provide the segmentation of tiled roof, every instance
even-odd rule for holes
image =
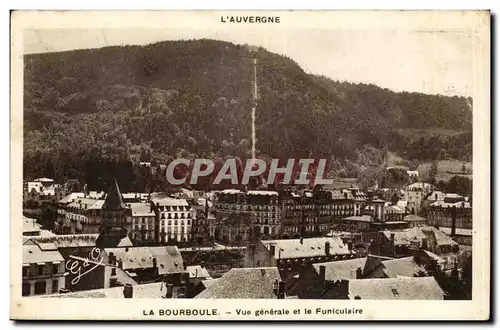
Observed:
[[[95,246],[97,238],[100,234],[75,234],[71,235],[63,235],[47,236],[43,237],[41,236],[29,238],[32,242],[39,245],[45,243],[52,243],[58,248],[64,248],[87,247],[91,247]],[[119,246],[133,246],[129,238],[125,236],[125,238],[121,240]]]
[[[415,215],[414,215],[411,214],[404,217],[403,220],[409,222],[421,222],[426,221],[426,219],[422,217]]]
[[[148,247],[131,247],[129,248],[107,248],[103,250],[108,254],[111,253],[115,254],[117,260],[123,262],[123,266],[121,268],[125,270],[129,269],[144,268],[149,268],[153,267],[153,257]]]
[[[85,195],[82,191],[81,193],[77,192],[72,192],[74,193],[71,193],[60,200],[59,203],[63,204],[67,204],[72,202],[78,198],[84,198]]]
[[[77,198],[68,204],[69,209],[70,208],[87,209],[101,209],[103,205],[104,201],[102,200],[95,199],[89,198]]]
[[[413,242],[421,243],[422,238],[426,238],[427,237],[422,231],[419,227],[414,227],[409,229],[398,231],[390,231],[386,230],[382,233],[390,240],[391,236],[391,232],[395,234],[395,245],[401,245],[405,246],[409,245]]]
[[[350,216],[342,219],[345,220],[351,221],[366,222],[370,222],[372,221],[372,217],[369,215],[363,215],[359,216]]]
[[[321,237],[317,238],[304,238],[301,245],[300,239],[267,240],[261,242],[267,247],[265,248],[270,249],[270,245],[275,245],[275,258],[280,259],[300,258],[326,256],[325,251],[325,243],[330,241],[330,255],[342,255],[352,253],[348,249],[347,245],[344,244],[341,238],[337,237]]]
[[[129,203],[130,207],[132,211],[132,216],[154,216],[155,214],[153,210],[152,212],[150,205],[143,203]]]
[[[156,247],[149,247],[152,256],[156,258],[157,262],[158,272],[160,275],[172,273],[178,273],[183,271],[183,259],[179,250],[177,246],[158,246]]]
[[[142,268],[153,268],[153,258],[156,258],[157,262],[158,273],[161,275],[171,273],[179,273],[183,271],[183,262],[182,257],[176,246],[159,246],[157,247],[138,247],[122,248],[106,248],[104,251],[109,254],[111,251],[116,257],[117,261],[122,261],[122,269],[127,270]]]
[[[41,228],[41,227],[36,221],[36,219],[28,218],[23,216],[23,233],[40,232]]]
[[[152,198],[152,200],[156,205],[157,203],[161,206],[189,206],[189,205],[186,199],[167,197],[156,197]]]
[[[461,201],[454,203],[450,203],[446,202],[443,200],[439,200],[431,204],[430,205],[430,206],[435,207],[448,208],[452,207],[461,208],[471,208],[471,206],[470,202],[465,202]]]
[[[215,279],[211,279],[203,280],[201,281],[204,287],[207,288],[212,285],[216,283],[219,279],[219,278]]]
[[[420,265],[415,261],[414,257],[404,257],[406,258],[401,258],[383,261],[381,262],[384,267],[383,272],[390,278],[395,278],[398,276],[412,276],[416,275],[421,271],[425,271],[424,265]]]
[[[470,229],[456,228],[455,230],[456,235],[467,236],[472,236],[473,234],[473,233],[472,229]],[[439,227],[439,230],[448,235],[451,235],[451,229],[453,228],[447,227]]]
[[[276,294],[274,292],[274,284],[276,280],[281,280],[280,274],[277,267],[267,267],[263,268],[233,268],[195,297],[195,299],[277,299]]]
[[[23,264],[41,263],[50,262],[64,262],[64,259],[60,253],[56,250],[50,249],[52,250],[44,251],[36,244],[24,244],[23,247],[23,261],[22,259]]]
[[[120,286],[116,287],[101,289],[74,292],[63,294],[45,295],[41,297],[45,298],[125,298],[123,293],[124,287]],[[160,282],[153,283],[136,285],[132,285],[133,291],[133,298],[164,298],[166,294],[167,288],[164,284]]]
[[[212,279],[211,275],[209,274],[207,269],[202,267],[199,265],[194,265],[192,266],[187,266],[186,270],[189,274],[191,279],[192,278],[197,278]]]
[[[325,281],[336,281],[348,279],[356,279],[356,270],[360,267],[364,269],[367,258],[364,258],[359,258],[347,260],[334,261],[330,262],[318,263],[312,264],[315,270],[319,275],[320,271],[320,266],[325,266]]]
[[[448,236],[447,235],[436,228],[431,226],[427,226],[419,228],[428,236],[433,235],[433,239],[434,237],[438,246],[443,245],[459,245],[455,241]]]
[[[444,300],[444,292],[433,277],[398,277],[400,278],[376,279],[367,279],[353,280],[349,281],[349,299],[355,299],[358,295],[361,299],[374,300]]]

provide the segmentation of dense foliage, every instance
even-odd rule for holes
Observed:
[[[396,93],[376,86],[333,81],[327,78],[307,74],[291,59],[267,52],[264,48],[250,54],[248,47],[212,40],[162,42],[144,46],[128,46],[32,55],[25,56],[24,131],[24,174],[27,179],[45,175],[60,180],[77,177],[94,189],[100,189],[100,183],[114,171],[124,189],[148,190],[163,187],[163,179],[134,166],[140,161],[152,162],[153,166],[164,164],[177,157],[223,158],[230,155],[246,159],[250,154],[250,126],[252,58],[258,58],[259,97],[256,123],[258,156],[284,158],[314,157],[332,159],[333,174],[342,176],[361,175],[383,168],[383,154],[388,147],[409,158],[434,159],[449,157],[461,159],[471,154],[471,99],[414,93]],[[459,135],[443,136],[414,140],[399,133],[401,128],[435,128],[464,132]]]

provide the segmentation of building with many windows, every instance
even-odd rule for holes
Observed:
[[[176,242],[189,241],[191,238],[193,208],[188,203],[186,199],[168,197],[170,196],[156,195],[151,200],[153,209],[156,216],[156,241],[163,243],[169,241],[178,241]]]
[[[51,293],[57,293],[66,286],[65,280],[67,275],[65,268],[64,258],[59,252],[54,244],[46,243],[43,250],[36,244],[28,241],[23,247],[22,285],[22,296],[44,295]]]

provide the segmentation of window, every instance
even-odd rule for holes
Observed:
[[[31,287],[29,282],[26,282],[22,284],[22,296],[30,296],[31,294]]]
[[[29,268],[28,266],[23,266],[23,272],[22,276],[25,277],[27,277],[28,276]]]
[[[57,274],[59,271],[59,265],[57,264],[53,264],[52,266],[53,274]]]
[[[116,276],[116,268],[112,268],[111,271],[111,276]]]
[[[57,293],[59,289],[59,281],[60,280],[56,279],[54,281],[53,279],[52,286],[52,291],[53,293]]]
[[[35,282],[35,295],[45,294],[46,292],[46,283],[45,281]]]
[[[191,221],[189,220],[187,220],[187,225],[190,225],[191,223]]]
[[[168,220],[168,225],[171,226],[172,221],[170,220]]]
[[[43,275],[44,265],[38,265],[37,268],[37,275]]]
[[[399,294],[397,290],[398,289],[391,289],[391,290],[393,294],[393,295],[398,296]]]

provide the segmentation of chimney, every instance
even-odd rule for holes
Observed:
[[[390,237],[390,253],[391,255],[395,255],[395,233],[391,232]]]
[[[303,242],[303,238],[301,235],[300,239],[300,243],[302,246]]]
[[[166,298],[172,298],[173,296],[173,284],[171,283],[167,283],[167,289]]]
[[[324,282],[325,280],[326,270],[326,266],[324,265],[320,265],[319,270],[319,274],[320,280]]]
[[[270,252],[270,256],[273,257],[275,256],[275,245],[270,245],[269,250]]]
[[[124,285],[123,292],[124,298],[133,298],[133,286],[130,284],[128,283]]]
[[[307,269],[305,263],[301,263],[303,264],[300,264],[299,269],[299,280],[301,281],[305,278],[305,274]]]
[[[328,241],[325,242],[325,248],[324,246],[325,251],[325,255],[328,256],[330,255],[330,242]]]
[[[152,258],[153,268],[157,268],[157,261],[156,257],[154,257]]]
[[[114,265],[116,265],[116,257],[113,252],[110,252],[109,255],[109,264]]]
[[[426,250],[428,250],[428,241],[427,237],[423,237],[421,240],[421,249]]]
[[[452,209],[451,208],[452,223],[451,232],[451,236],[452,238],[455,237],[456,233],[456,208],[454,205]]]
[[[283,281],[279,281],[278,288],[278,299],[284,299],[285,297],[285,293],[286,289],[285,282]]]
[[[121,269],[123,269],[123,261],[122,260],[118,260],[118,267]]]
[[[362,269],[363,268],[359,267],[356,269],[356,279],[361,279],[362,277]]]
[[[348,197],[348,193],[346,192],[344,192],[344,197],[347,201]]]

